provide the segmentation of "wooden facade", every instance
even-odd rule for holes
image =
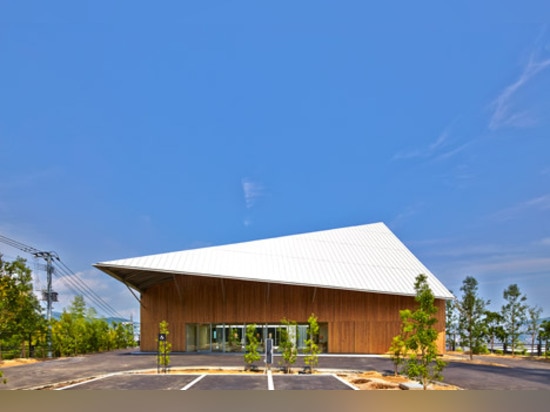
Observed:
[[[186,325],[206,323],[224,324],[239,323],[254,323],[258,324],[279,323],[284,317],[304,324],[312,312],[317,316],[318,322],[328,325],[327,342],[329,353],[386,353],[394,336],[399,334],[401,322],[399,315],[400,309],[415,308],[414,297],[288,285],[195,276],[174,275],[173,280],[154,285],[142,292],[141,323],[141,351],[155,351],[159,324],[163,319],[169,323],[170,337],[173,351],[186,351]],[[445,301],[438,299],[437,328],[439,332],[438,346],[441,353],[445,351]]]

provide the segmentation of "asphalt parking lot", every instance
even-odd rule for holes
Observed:
[[[331,374],[321,375],[298,375],[270,376],[266,374],[252,375],[220,374],[171,374],[167,375],[161,374],[114,374],[68,385],[57,389],[64,390],[353,390],[354,388],[342,381],[337,377]]]
[[[250,375],[222,374],[179,374],[173,375],[155,374],[114,374],[69,385],[58,389],[65,390],[184,390],[353,390],[354,388],[332,374],[298,375],[281,375],[271,376],[267,374]]]
[[[6,368],[1,367],[9,383],[0,386],[0,390],[49,389],[63,387],[74,390],[100,389],[121,390],[129,389],[202,390],[237,389],[244,390],[344,390],[351,389],[334,374],[338,371],[377,371],[387,375],[392,373],[393,365],[387,357],[380,356],[338,355],[325,355],[320,357],[318,370],[325,374],[305,375],[289,375],[273,374],[271,388],[267,375],[261,372],[254,375],[234,374],[224,374],[223,370],[243,370],[242,354],[204,354],[188,353],[171,355],[172,374],[156,374],[156,354],[141,353],[121,350],[105,353],[68,358],[56,359]],[[518,358],[503,357],[495,358],[476,357],[474,363],[463,359],[450,360],[444,372],[444,382],[464,389],[477,390],[550,390],[550,363]],[[218,369],[216,374],[195,373],[203,369]],[[303,368],[303,360],[299,358],[295,369]],[[187,373],[186,368],[196,372]]]

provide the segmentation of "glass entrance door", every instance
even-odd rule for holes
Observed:
[[[211,324],[198,324],[197,327],[197,351],[212,351],[211,342]]]

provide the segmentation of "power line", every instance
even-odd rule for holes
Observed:
[[[63,282],[71,292],[82,296],[96,306],[107,316],[122,318],[124,317],[118,312],[102,298],[66,265],[62,262],[57,253],[41,251],[35,248],[4,236],[0,234],[0,242],[4,243],[10,246],[31,254],[36,258],[40,257],[45,259],[47,263],[46,270],[48,273],[48,283],[49,287],[45,295],[48,305],[48,315],[51,319],[51,303],[57,300],[57,294],[51,290],[51,275],[53,274]]]
[[[123,318],[121,314],[102,298],[78,276],[60,260],[53,263],[57,272],[61,273],[60,279],[68,284],[82,295],[95,303],[96,306],[99,306],[104,313],[112,317],[116,317]]]

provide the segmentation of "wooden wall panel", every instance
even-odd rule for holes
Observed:
[[[279,323],[282,318],[305,323],[311,313],[315,313],[320,323],[329,323],[329,347],[331,352],[338,353],[356,352],[361,353],[385,353],[390,346],[392,337],[399,333],[400,322],[399,311],[406,308],[414,308],[415,304],[413,297],[285,285],[190,276],[175,276],[174,280],[153,286],[142,293],[141,324],[141,348],[145,351],[156,350],[156,339],[160,321],[165,320],[170,324],[171,339],[174,351],[185,351],[185,324],[190,323]],[[445,315],[445,301],[438,301],[438,330],[444,333]],[[444,337],[439,340],[440,351],[444,351]]]
[[[329,348],[331,348],[331,353],[355,353],[355,326],[354,322],[348,321],[342,321],[329,324]]]

